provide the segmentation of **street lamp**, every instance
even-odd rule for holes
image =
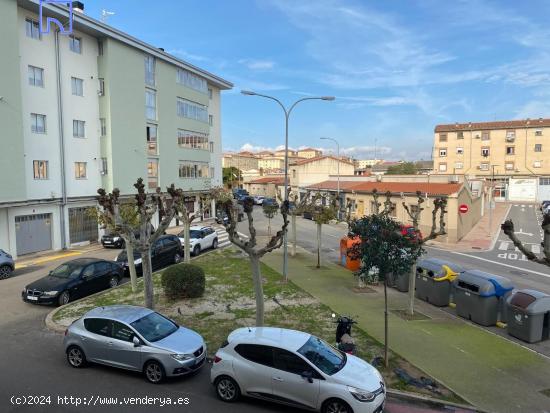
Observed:
[[[336,139],[328,137],[322,137],[319,139],[324,140],[329,140],[334,142],[337,146],[337,157],[338,161],[337,166],[337,189],[338,209],[337,216],[339,221],[341,218],[341,209],[340,188],[340,167],[339,169],[340,161],[339,149],[340,147],[338,142]]]
[[[305,97],[296,101],[287,109],[283,103],[278,99],[274,97],[257,93],[249,90],[240,90],[243,95],[263,97],[275,101],[283,109],[285,116],[285,142],[284,175],[284,201],[288,201],[288,130],[289,118],[292,111],[297,104],[303,101],[310,100],[318,100],[331,101],[335,100],[335,96]],[[288,279],[288,251],[287,232],[286,229],[283,238],[283,275],[286,282]]]

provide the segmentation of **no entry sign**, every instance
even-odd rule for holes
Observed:
[[[467,213],[469,209],[468,205],[464,204],[461,204],[459,207],[459,212],[462,213]]]

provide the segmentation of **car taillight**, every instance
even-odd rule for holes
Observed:
[[[218,356],[216,355],[213,361],[214,365],[215,364],[219,362],[223,360]]]

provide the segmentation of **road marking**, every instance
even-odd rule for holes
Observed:
[[[78,252],[75,251],[67,253],[41,258],[35,260],[19,263],[16,262],[15,269],[25,268],[26,267],[39,264],[64,258],[82,254],[82,252]]]
[[[531,251],[535,254],[539,254],[541,251],[540,245],[535,244],[531,246]]]
[[[500,244],[498,249],[501,250],[507,250],[508,248],[509,242],[505,241],[502,241]]]

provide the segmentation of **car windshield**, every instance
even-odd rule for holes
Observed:
[[[190,238],[193,239],[200,238],[201,236],[201,231],[197,230],[190,230]]]
[[[117,257],[117,261],[127,261],[127,252],[126,250],[122,250]],[[141,258],[141,254],[139,251],[135,251],[135,249],[133,252],[134,260]]]
[[[333,375],[344,367],[347,359],[345,353],[339,351],[334,348],[322,340],[312,335],[309,340],[297,351],[305,357],[324,373],[329,375]]]
[[[82,266],[76,264],[66,263],[61,265],[52,271],[49,275],[53,277],[60,278],[76,278],[80,273],[82,269]]]
[[[154,342],[163,339],[178,330],[178,326],[174,323],[161,315],[154,312],[146,316],[131,323],[131,326],[135,329],[149,342]]]

